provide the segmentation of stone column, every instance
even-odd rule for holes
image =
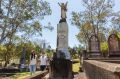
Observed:
[[[73,79],[72,67],[72,63],[70,54],[68,50],[68,25],[66,21],[66,17],[62,17],[57,25],[57,49],[55,54],[54,55],[53,59],[50,63],[50,79]],[[65,6],[63,7],[67,7],[67,2],[66,4],[62,3],[63,4],[59,4],[62,9],[64,9],[61,7]]]
[[[66,21],[60,21],[60,22],[57,26],[57,51],[55,56],[57,57],[54,57],[52,61],[50,63],[50,79],[73,79],[72,67],[72,63],[70,54],[68,50],[68,25]]]

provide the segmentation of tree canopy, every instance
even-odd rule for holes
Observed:
[[[47,26],[41,24],[41,19],[42,21],[45,17],[46,16],[51,15],[52,11],[51,12],[50,4],[48,2],[41,0],[0,0],[0,56],[1,54],[0,59],[3,59],[5,62],[5,67],[8,64],[11,59],[16,57],[20,58],[21,54],[22,48],[26,46],[27,54],[27,55],[25,56],[29,56],[30,52],[33,49],[37,49],[41,47],[36,47],[34,43],[29,40],[31,38],[33,38],[33,36],[41,36],[42,34],[42,29],[47,28],[51,30],[51,26],[49,22]],[[27,57],[28,58],[30,57]]]
[[[37,35],[41,35],[42,29],[43,28],[40,22],[43,18],[44,20],[44,16],[50,15],[52,11],[51,10],[49,3],[45,1],[41,0],[0,0],[0,44],[6,41],[7,41],[17,34],[21,35],[21,36],[26,38],[28,36]]]
[[[83,5],[85,9],[84,10],[79,12],[74,12],[73,10],[72,15],[71,22],[72,24],[77,26],[80,31],[79,31],[78,35],[76,35],[79,41],[86,46],[87,49],[88,47],[88,43],[89,39],[91,36],[92,35],[97,35],[100,40],[100,42],[102,42],[106,41],[106,37],[109,35],[109,31],[111,31],[110,24],[119,25],[118,20],[120,18],[116,17],[115,16],[115,12],[112,11],[114,10],[112,10],[114,6],[115,5],[113,0],[82,0]],[[111,23],[112,22],[114,23]]]

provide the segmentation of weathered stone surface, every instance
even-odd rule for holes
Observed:
[[[66,22],[66,19],[60,19],[59,23]]]
[[[61,22],[63,23],[59,23],[57,26],[57,58],[60,58],[62,54],[64,57],[63,58],[71,60],[69,59],[71,59],[70,54],[68,51],[68,24],[65,22]]]
[[[118,57],[119,56],[120,58],[120,40],[116,34],[111,34],[108,39],[108,43],[109,51],[109,56],[113,56]]]
[[[84,72],[82,72],[78,73],[78,74],[74,76],[74,79],[87,79],[86,76]]]
[[[73,79],[72,70],[72,61],[64,59],[55,59],[51,61],[50,64],[51,65],[50,70],[50,79]]]
[[[87,76],[88,79],[120,79],[120,64],[111,63],[98,61],[92,60],[84,60],[84,64],[83,62],[84,66],[85,72]]]
[[[41,72],[41,71],[34,74],[31,76],[29,76],[23,79],[41,79],[46,75],[48,74],[48,71],[43,71]]]
[[[101,52],[100,54],[100,42],[97,36],[96,35],[92,35],[89,40],[89,52],[91,57],[93,57],[100,56]]]
[[[66,21],[66,12],[67,2],[66,4],[62,3],[63,4],[59,4],[61,8],[61,16],[62,16],[60,20],[58,25],[57,26],[57,48],[56,53],[54,53],[53,59],[50,63],[50,79],[73,79],[72,70],[72,63],[70,54],[68,50],[68,25]]]
[[[61,22],[63,23],[59,23],[57,26],[57,39],[58,37],[57,43],[58,41],[57,48],[58,50],[63,48],[68,49],[68,24],[65,22]]]
[[[92,52],[97,52],[95,53],[100,52],[100,46],[98,37],[96,35],[92,35],[89,40],[89,51]]]

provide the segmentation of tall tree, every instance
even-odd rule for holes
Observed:
[[[113,29],[113,33],[117,33],[120,32],[120,12],[116,12],[115,14],[114,12],[112,19],[111,20],[113,28],[112,31]]]
[[[14,50],[17,50],[16,46],[15,48],[15,43],[20,43],[21,40],[22,42],[21,38],[26,40],[26,38],[31,37],[35,35],[41,35],[42,30],[44,27],[41,25],[40,20],[42,20],[45,18],[43,17],[51,14],[51,11],[49,3],[45,1],[39,0],[0,0],[0,44],[4,43],[6,47],[7,52],[6,50],[4,53],[5,57],[4,57],[5,62],[5,66],[7,65],[11,58],[18,55],[18,52]],[[45,28],[49,28],[50,27],[45,27]],[[17,36],[20,35],[21,35],[21,37]],[[49,24],[50,26],[50,23]]]
[[[82,41],[81,43],[86,44],[86,47],[88,43],[88,39],[89,39],[91,35],[97,35],[99,38],[99,35],[104,35],[102,34],[106,33],[107,28],[105,27],[107,24],[110,16],[112,12],[112,9],[114,5],[112,0],[82,0],[83,4],[84,8],[85,7],[84,11],[76,12],[72,12],[72,20],[71,18],[72,24],[73,24],[77,26],[80,30],[79,34],[77,36],[79,40],[83,40]]]
[[[15,35],[17,33],[21,32],[21,34],[27,35],[25,34],[32,36],[30,35],[41,34],[42,29],[42,25],[40,24],[40,20],[44,19],[44,16],[52,14],[51,13],[51,11],[49,3],[45,1],[41,0],[0,0],[0,44],[4,42],[6,40],[11,40],[14,34]]]

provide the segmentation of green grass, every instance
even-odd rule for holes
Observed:
[[[21,73],[17,73],[17,74],[10,77],[10,79],[23,79],[28,76],[30,76],[30,73],[28,72],[25,72]]]
[[[78,61],[78,63],[74,63],[72,66],[74,67],[72,68],[73,72],[79,72],[80,62],[79,64],[79,59],[75,59],[72,61]]]
[[[25,79],[27,77],[31,76],[30,73],[31,72],[24,72],[20,73],[17,73],[17,74],[10,77],[10,79]],[[35,74],[40,72],[41,71],[36,71]]]

